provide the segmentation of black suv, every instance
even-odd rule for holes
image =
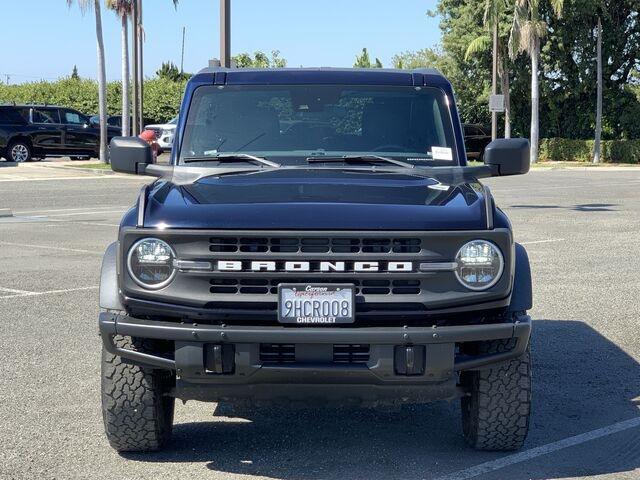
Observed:
[[[474,124],[463,124],[464,140],[467,156],[468,158],[480,161],[483,160],[485,149],[491,141],[491,136],[482,125]]]
[[[461,398],[464,436],[472,447],[488,450],[519,449],[528,433],[531,394],[529,348],[532,295],[529,262],[525,248],[515,243],[511,224],[479,178],[527,173],[529,169],[529,142],[525,139],[496,140],[486,147],[483,166],[467,166],[462,131],[450,83],[435,70],[333,69],[206,69],[187,83],[169,166],[152,164],[152,147],[138,138],[117,137],[111,141],[111,161],[114,171],[157,176],[157,180],[143,188],[135,205],[122,217],[118,239],[106,249],[101,271],[99,328],[102,339],[102,408],[108,441],[119,451],[157,450],[170,439],[175,399],[220,402],[252,409],[268,403],[311,407],[324,404],[377,406]]]
[[[18,162],[23,162],[41,158],[46,156],[99,157],[100,126],[91,122],[89,117],[73,109],[62,107],[38,105],[0,105],[0,156],[9,161]],[[120,134],[120,129],[108,127],[108,140]]]

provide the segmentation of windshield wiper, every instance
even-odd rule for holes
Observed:
[[[217,153],[211,155],[187,157],[183,159],[184,163],[204,162],[215,161],[232,161],[230,162],[239,161],[247,162],[247,161],[275,168],[281,167],[281,164],[259,157],[252,155],[240,153]]]
[[[413,164],[390,158],[371,154],[367,154],[363,155],[355,155],[333,156],[319,156],[309,157],[306,159],[308,163],[333,163],[337,162],[352,163],[356,162],[369,163],[388,163],[405,168],[416,168]]]

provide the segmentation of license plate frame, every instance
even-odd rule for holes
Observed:
[[[350,324],[355,323],[355,288],[354,284],[287,283],[278,285],[277,315],[279,323],[310,326],[317,325]],[[294,301],[296,296],[301,296],[300,301],[312,303],[304,303],[300,306],[302,315],[297,316],[291,307],[287,307],[285,302]],[[338,315],[333,315],[335,310],[331,311],[336,301],[338,302]],[[343,315],[343,302],[347,302],[348,315]],[[317,306],[314,301],[321,302]],[[311,310],[304,311],[307,306]],[[323,315],[328,311],[329,315]]]

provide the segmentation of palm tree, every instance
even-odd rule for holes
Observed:
[[[531,145],[530,156],[530,163],[536,163],[538,156],[539,130],[539,87],[538,78],[540,43],[547,30],[547,24],[541,17],[539,9],[540,0],[516,0],[514,14],[514,18],[509,43],[511,57],[515,58],[519,53],[525,52],[531,58],[531,115],[530,138]],[[561,16],[565,0],[550,0],[553,12],[557,17]]]
[[[95,15],[97,46],[98,80],[99,107],[100,127],[100,144],[99,157],[101,162],[108,163],[107,152],[107,116],[106,93],[106,73],[104,47],[101,14],[100,0],[76,0],[83,14],[89,9],[93,8]],[[69,8],[74,4],[74,0],[66,0],[67,4]]]
[[[465,61],[469,61],[473,56],[486,53],[492,49],[492,40],[491,36],[494,28],[498,28],[499,41],[497,54],[498,74],[501,84],[501,92],[505,98],[505,117],[504,134],[505,138],[510,138],[511,133],[510,114],[510,93],[508,60],[504,43],[504,37],[500,36],[500,18],[509,7],[509,0],[485,0],[484,16],[483,23],[487,29],[486,33],[477,37],[470,42],[465,53]]]
[[[107,0],[107,7],[113,10],[120,19],[121,23],[121,37],[122,59],[122,136],[129,136],[130,132],[130,102],[129,98],[130,86],[129,59],[128,30],[128,22],[133,9],[133,0]]]

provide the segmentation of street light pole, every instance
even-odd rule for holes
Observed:
[[[142,132],[144,128],[143,106],[144,102],[144,80],[143,57],[144,32],[143,27],[143,21],[142,0],[137,0],[138,6],[138,43],[139,41],[138,50],[138,85],[139,91],[138,95],[139,99],[138,110],[139,131]]]
[[[132,39],[132,110],[132,123],[131,127],[132,135],[136,136],[140,133],[138,129],[139,128],[138,111],[139,100],[138,91],[138,9],[138,5],[137,1],[134,1],[132,7],[131,23]]]
[[[220,0],[220,58],[221,66],[225,68],[231,68],[230,38],[230,0]]]
[[[492,96],[495,96],[497,93],[497,81],[498,63],[497,59],[498,39],[498,23],[497,19],[498,18],[494,19],[493,34],[493,52],[492,75]],[[492,110],[491,114],[492,128],[491,127],[492,140],[495,140],[497,137],[497,112]]]

